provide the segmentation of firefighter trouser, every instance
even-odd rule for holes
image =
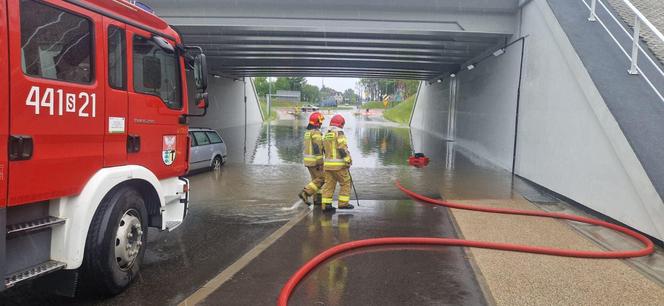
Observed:
[[[330,170],[324,171],[324,184],[322,188],[322,208],[324,209],[327,205],[331,205],[333,201],[333,196],[338,181],[340,187],[338,201],[338,206],[341,207],[349,205],[351,190],[351,183],[349,170],[346,168],[339,170]]]
[[[307,195],[311,196],[315,194],[321,194],[321,186],[323,186],[324,181],[322,168],[324,167],[320,165],[318,166],[312,166],[307,168],[310,174],[312,180],[309,184],[305,186],[304,190]]]

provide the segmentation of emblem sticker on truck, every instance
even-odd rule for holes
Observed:
[[[177,139],[176,135],[166,135],[164,136],[163,137],[163,144],[162,159],[165,165],[169,166],[172,165],[176,158],[176,143]]]

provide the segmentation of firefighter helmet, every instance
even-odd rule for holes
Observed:
[[[316,127],[320,127],[325,119],[323,114],[319,112],[315,112],[311,114],[309,118],[309,124],[310,124]]]
[[[343,128],[345,124],[345,120],[344,117],[338,114],[337,114],[333,116],[330,123],[331,126],[335,126],[341,128]]]

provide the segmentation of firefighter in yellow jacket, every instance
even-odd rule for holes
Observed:
[[[334,192],[338,182],[340,186],[338,198],[338,209],[354,209],[353,205],[349,203],[351,190],[351,181],[349,171],[352,161],[350,154],[347,147],[347,139],[342,131],[345,124],[345,120],[341,115],[337,114],[332,117],[329,130],[325,134],[323,138],[324,156],[324,184],[322,188],[322,211],[331,212],[336,209],[332,206]]]
[[[312,181],[300,192],[299,196],[302,201],[308,205],[312,205],[309,201],[309,197],[313,196],[315,205],[321,205],[321,191],[320,189],[323,184],[323,151],[322,134],[320,129],[324,120],[323,114],[319,112],[315,112],[310,115],[307,130],[304,135],[304,155],[303,153],[304,164],[307,168],[310,174]]]

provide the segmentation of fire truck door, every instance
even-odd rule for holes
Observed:
[[[102,16],[63,1],[7,0],[9,25],[9,66],[11,85],[10,100],[9,173],[8,206],[16,205],[78,194],[95,172],[103,167],[103,143],[105,115],[104,88],[101,84],[106,82],[105,72],[104,39]]]
[[[108,80],[104,83],[105,88],[106,112],[104,144],[104,166],[107,167],[124,165],[127,161],[127,122],[126,122],[128,111],[127,78],[127,38],[125,24],[103,16],[104,25],[106,52],[107,56],[105,74]]]
[[[0,209],[3,209],[7,203],[7,177],[8,163],[7,165],[8,153],[7,148],[8,142],[9,118],[9,91],[8,62],[8,42],[7,13],[7,5],[6,0],[0,0]]]
[[[130,51],[129,94],[128,139],[128,147],[136,147],[128,153],[128,163],[144,166],[153,172],[159,179],[182,175],[185,171],[187,166],[186,151],[188,147],[187,140],[188,126],[179,123],[179,117],[186,112],[186,97],[184,88],[184,61],[177,51],[165,49],[167,45],[174,46],[174,42],[161,38],[131,26],[126,25]]]

